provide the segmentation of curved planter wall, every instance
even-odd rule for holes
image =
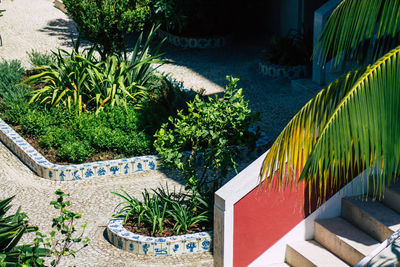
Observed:
[[[261,72],[262,73],[267,76],[274,78],[288,78],[292,80],[307,77],[308,75],[307,67],[305,65],[293,66],[283,66],[274,64],[270,64],[263,62],[259,62],[259,68]]]
[[[0,119],[0,140],[30,168],[40,177],[60,181],[70,181],[86,179],[98,177],[122,175],[127,175],[139,172],[155,170],[159,167],[159,156],[155,155],[144,156],[122,159],[95,162],[71,165],[60,165],[51,163],[6,123]],[[270,139],[263,133],[257,142],[257,147],[253,152],[241,147],[240,157],[250,157],[263,152]]]
[[[107,236],[110,242],[115,246],[121,249],[140,255],[158,256],[159,255],[176,255],[197,253],[201,253],[211,251],[212,245],[212,232],[203,232],[191,234],[167,237],[153,237],[145,236],[133,233],[125,229],[122,224],[123,220],[121,219],[112,219],[107,224]]]
[[[162,38],[167,38],[167,42],[174,45],[175,46],[185,48],[198,48],[202,49],[213,48],[218,48],[226,46],[226,45],[229,41],[231,37],[229,35],[216,37],[204,38],[197,38],[183,37],[171,34],[162,30],[158,30],[158,35]]]

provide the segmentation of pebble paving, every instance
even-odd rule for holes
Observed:
[[[60,266],[74,265],[79,266],[213,266],[213,258],[211,253],[196,255],[185,255],[177,257],[165,256],[155,257],[137,256],[118,249],[106,241],[103,236],[105,226],[119,200],[109,192],[125,189],[134,196],[140,197],[144,188],[150,189],[167,184],[171,187],[181,187],[174,174],[160,171],[154,171],[134,175],[109,178],[98,178],[84,181],[68,182],[54,182],[38,177],[4,146],[0,142],[0,199],[15,195],[14,208],[20,206],[28,215],[32,224],[38,225],[43,233],[50,232],[51,220],[57,213],[48,203],[54,199],[54,191],[59,188],[71,194],[71,209],[82,212],[84,220],[88,222],[87,234],[92,240],[89,246],[79,252],[76,258],[66,258]],[[170,45],[165,46],[166,57],[175,63],[161,67],[162,71],[169,73],[179,81],[183,81],[186,87],[196,90],[204,89],[206,94],[210,94],[222,92],[226,83],[225,76],[232,75],[241,79],[240,87],[243,87],[245,97],[250,103],[250,108],[261,115],[260,128],[274,140],[290,119],[316,92],[298,92],[293,90],[289,80],[270,79],[263,76],[256,70],[262,47],[262,41],[243,40],[234,42],[225,48],[217,49],[194,50],[176,48]],[[0,33],[4,44],[0,48],[0,57],[8,60],[19,59],[26,66],[30,66],[25,52],[34,49],[41,51],[53,50],[58,47],[70,48],[70,36],[76,36],[74,24],[66,15],[54,7],[51,0],[2,0],[0,8],[7,10],[0,19]]]

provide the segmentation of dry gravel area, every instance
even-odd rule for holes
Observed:
[[[74,182],[53,182],[37,177],[8,150],[4,145],[0,144],[0,199],[15,195],[14,206],[21,205],[23,211],[27,212],[32,223],[38,225],[44,233],[48,232],[54,212],[49,203],[54,197],[54,191],[59,188],[71,194],[72,209],[82,212],[84,220],[88,221],[87,233],[92,240],[90,246],[81,251],[75,259],[69,259],[63,262],[63,266],[71,265],[82,266],[210,266],[214,263],[211,254],[192,256],[150,258],[131,254],[113,247],[103,237],[104,227],[119,199],[109,192],[123,188],[138,197],[144,188],[154,188],[161,184],[167,183],[171,186],[181,186],[172,175],[157,171],[128,176],[117,177],[110,179],[98,179]],[[252,110],[261,114],[261,121],[258,125],[274,140],[290,119],[316,92],[305,91],[299,92],[292,89],[289,80],[276,80],[264,77],[256,69],[263,42],[253,40],[236,40],[225,48],[200,50],[182,49],[169,45],[165,46],[165,57],[173,61],[173,64],[163,66],[162,71],[169,73],[178,80],[184,82],[185,86],[194,90],[204,89],[207,94],[222,92],[226,83],[225,76],[232,75],[241,79],[240,84]],[[26,52],[33,49],[45,52],[59,47],[69,49],[71,37],[76,36],[74,23],[63,13],[54,7],[52,0],[3,0],[0,5],[0,9],[6,9],[4,16],[0,18],[0,33],[4,44],[0,48],[0,57],[8,60],[15,59],[21,60],[24,66],[29,66]]]

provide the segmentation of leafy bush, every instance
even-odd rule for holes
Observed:
[[[274,64],[287,66],[306,65],[310,65],[311,61],[312,51],[312,41],[309,36],[300,34],[300,33],[293,31],[284,37],[272,36],[266,48],[262,53],[263,58],[266,62]]]
[[[22,131],[26,134],[35,137],[37,137],[44,133],[44,129],[49,126],[54,125],[54,120],[51,114],[47,112],[43,112],[38,110],[33,109],[31,110],[27,110],[27,113],[22,116],[21,117],[19,121],[21,125]]]
[[[226,175],[229,167],[235,166],[235,156],[238,144],[255,147],[256,135],[249,132],[249,128],[256,119],[257,115],[252,114],[242,94],[242,89],[237,89],[238,78],[227,77],[229,83],[223,96],[214,98],[208,97],[207,101],[197,95],[192,102],[187,103],[188,108],[187,112],[179,111],[176,118],[169,117],[169,123],[165,123],[155,135],[156,139],[154,146],[161,156],[164,164],[180,171],[188,184],[197,187],[201,193],[212,194],[222,185],[223,179]],[[182,151],[190,150],[189,156],[185,156]]]
[[[125,51],[125,41],[127,34],[142,30],[150,11],[149,4],[151,0],[88,0],[84,1],[78,0],[65,0],[63,2],[69,14],[78,26],[78,30],[83,37],[92,42],[101,46],[99,51],[103,59],[112,54]]]
[[[231,2],[223,0],[216,1],[214,0],[193,0],[189,1],[185,0],[155,0],[152,6],[152,12],[153,20],[160,24],[167,30],[173,33],[181,34],[187,36],[193,36],[197,37],[204,36],[208,36],[227,32],[231,23],[232,14],[226,11]]]
[[[70,162],[83,162],[88,159],[90,155],[94,152],[94,150],[90,145],[88,142],[82,141],[73,141],[75,142],[67,143],[63,143],[57,151],[57,156],[61,159],[59,160]]]
[[[138,39],[131,57],[129,60],[125,60],[121,57],[115,56],[108,57],[105,61],[98,62],[94,56],[95,45],[91,50],[86,53],[82,54],[73,50],[71,53],[64,50],[60,50],[54,54],[56,58],[56,62],[49,65],[40,67],[41,73],[31,76],[22,83],[36,87],[44,82],[44,86],[34,90],[30,103],[38,103],[47,107],[60,106],[78,113],[93,110],[97,112],[107,106],[112,108],[116,106],[127,106],[128,103],[137,103],[140,99],[147,95],[149,80],[153,77],[163,78],[151,68],[151,64],[162,64],[165,62],[156,58],[160,56],[159,50],[162,44],[162,41],[153,51],[153,56],[149,55],[150,44],[154,37],[155,31],[152,29],[144,42],[141,34]]]

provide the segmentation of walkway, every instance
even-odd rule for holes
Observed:
[[[71,194],[72,210],[83,212],[83,219],[88,221],[87,233],[93,241],[73,259],[69,259],[62,265],[95,266],[210,266],[214,263],[211,254],[192,256],[150,258],[141,256],[136,256],[118,249],[104,241],[103,235],[105,224],[119,200],[109,192],[122,188],[139,197],[144,188],[154,188],[160,185],[181,186],[170,175],[158,171],[110,179],[94,179],[90,181],[68,182],[54,182],[38,178],[7,149],[0,142],[0,199],[15,195],[14,206],[22,205],[22,210],[27,213],[32,223],[38,225],[44,234],[50,230],[51,219],[55,213],[49,202],[54,199],[54,191],[59,188]],[[288,80],[274,80],[261,76],[256,67],[262,43],[254,41],[234,42],[226,48],[213,50],[184,50],[165,45],[166,57],[174,61],[175,65],[163,66],[163,71],[171,73],[177,80],[184,81],[186,87],[196,90],[203,88],[209,94],[223,91],[226,74],[241,78],[240,86],[244,88],[245,97],[249,100],[251,109],[261,114],[260,126],[271,138],[275,139],[286,123],[311,96],[313,92],[294,92]],[[54,7],[51,0],[3,0],[0,5],[0,9],[6,9],[4,16],[0,18],[0,33],[4,43],[0,50],[0,57],[8,60],[19,59],[28,67],[26,51],[36,50],[43,51],[53,50],[59,47],[66,48],[70,47],[71,34],[76,37],[74,24],[66,15]]]

